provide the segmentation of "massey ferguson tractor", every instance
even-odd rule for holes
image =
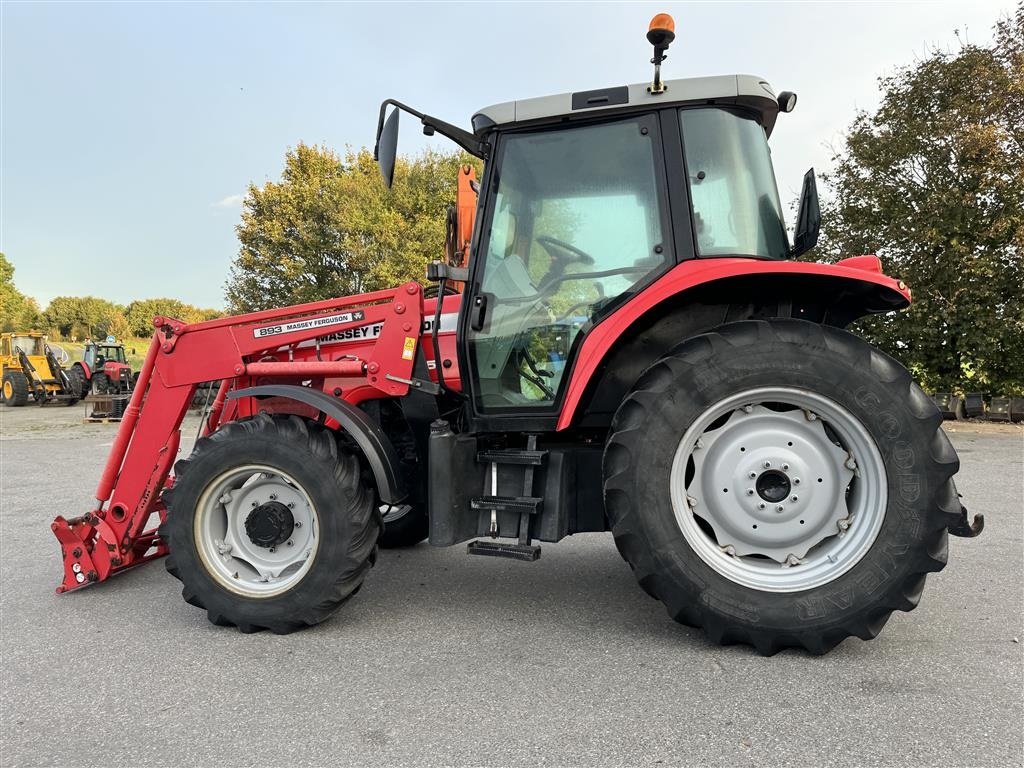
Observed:
[[[123,344],[112,341],[110,336],[106,342],[86,342],[83,352],[83,359],[74,363],[69,371],[69,375],[76,386],[78,386],[83,397],[91,392],[99,394],[119,394],[128,392],[132,388],[133,377],[131,368],[127,363]]]
[[[64,558],[63,593],[164,555],[185,599],[218,625],[285,633],[322,622],[359,590],[383,546],[466,544],[467,554],[535,561],[544,543],[582,532],[610,532],[641,586],[678,621],[702,628],[715,643],[749,643],[764,655],[792,645],[822,654],[847,637],[874,638],[894,611],[909,611],[918,603],[927,574],[946,566],[948,535],[977,536],[983,517],[970,521],[952,480],[960,465],[933,404],[901,365],[844,328],[859,317],[907,308],[911,289],[883,272],[878,257],[856,256],[831,265],[793,260],[816,243],[820,217],[813,171],[805,175],[794,239],[788,238],[767,144],[780,114],[792,111],[797,97],[746,74],[662,81],[659,67],[674,36],[672,18],[659,14],[652,23],[654,82],[521,100],[480,109],[467,131],[388,99],[381,107],[375,152],[387,185],[393,180],[400,111],[485,161],[479,185],[464,166],[445,259],[428,265],[428,289],[414,281],[386,290],[191,324],[161,316],[97,490],[94,510],[52,523]],[[198,385],[221,380],[191,455],[178,457],[182,420]]]

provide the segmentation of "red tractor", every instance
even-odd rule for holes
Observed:
[[[959,465],[935,407],[901,365],[843,328],[857,317],[908,307],[911,290],[883,273],[877,257],[859,256],[830,265],[792,260],[816,243],[819,215],[813,172],[804,179],[795,239],[789,243],[766,141],[796,98],[748,75],[662,81],[657,68],[653,82],[513,102],[480,110],[469,132],[388,99],[381,107],[376,152],[386,183],[393,177],[400,110],[486,161],[480,186],[465,167],[445,261],[429,265],[430,290],[419,284],[192,324],[161,316],[89,513],[52,523],[64,555],[63,593],[164,555],[187,600],[217,625],[285,633],[322,622],[360,589],[382,546],[466,544],[468,554],[534,561],[542,546],[575,533],[609,531],[642,587],[681,622],[701,627],[715,643],[744,642],[766,655],[793,645],[821,654],[851,635],[872,639],[893,612],[916,606],[927,574],[945,567],[948,535],[973,536],[982,530],[981,515],[970,522],[952,481]],[[222,380],[191,455],[178,459],[182,420],[198,385]],[[649,33],[658,66],[673,35],[669,17],[658,16]],[[480,190],[471,237],[464,195]]]
[[[85,342],[82,361],[76,361],[68,372],[72,385],[78,387],[82,397],[92,392],[99,394],[122,394],[130,391],[135,379],[130,366],[126,360],[124,346],[109,339],[105,342]]]

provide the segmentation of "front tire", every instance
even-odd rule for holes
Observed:
[[[0,399],[5,406],[14,407],[20,407],[27,404],[29,396],[29,389],[27,377],[19,371],[10,371],[4,375],[2,381],[2,396]]]
[[[183,583],[182,595],[188,603],[206,609],[210,622],[219,625],[236,625],[243,633],[264,629],[283,634],[324,621],[357,591],[374,562],[382,526],[372,490],[363,480],[360,458],[339,443],[332,431],[295,416],[261,416],[229,423],[210,436],[199,440],[190,458],[177,462],[175,485],[163,495],[169,514],[159,533],[169,546],[168,571]]]
[[[97,373],[93,375],[91,384],[92,386],[92,391],[98,394],[107,394],[111,393],[112,389],[111,381],[107,375],[103,373]]]
[[[849,332],[796,320],[733,323],[689,340],[647,370],[617,411],[604,456],[606,510],[619,548],[645,591],[663,602],[675,620],[701,628],[715,643],[749,643],[766,656],[791,645],[823,654],[850,635],[873,639],[894,610],[910,611],[919,600],[927,572],[939,571],[946,563],[947,529],[960,509],[952,479],[959,460],[941,429],[941,415],[903,367]]]

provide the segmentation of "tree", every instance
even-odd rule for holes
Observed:
[[[287,153],[281,181],[249,186],[241,221],[237,228],[241,247],[226,285],[226,298],[232,311],[250,311],[387,288],[409,279],[422,279],[427,262],[443,254],[446,205],[455,198],[456,173],[461,162],[478,162],[466,155],[427,151],[414,158],[397,160],[393,189],[385,189],[378,169],[368,150],[348,151],[343,159],[329,149],[301,144]]]
[[[155,316],[164,316],[176,318],[188,323],[194,323],[222,316],[220,311],[212,309],[203,309],[172,298],[155,298],[135,301],[128,305],[125,313],[128,326],[132,335],[146,337],[154,332],[152,321]]]
[[[904,362],[929,388],[1010,393],[1024,391],[1024,112],[1024,2],[1011,17],[998,22],[992,47],[963,44],[954,52],[939,51],[880,80],[881,104],[875,113],[858,113],[826,179],[832,195],[824,220],[823,244],[816,255],[830,257],[877,252],[891,272],[913,287],[914,303],[909,311],[863,321],[862,330],[875,343]]]
[[[42,324],[42,316],[35,300],[23,294],[14,286],[13,277],[15,269],[2,252],[0,252],[0,330],[7,331],[22,331],[37,328]]]
[[[47,326],[57,330],[61,335],[78,337],[89,336],[96,338],[104,337],[118,329],[124,330],[127,325],[124,315],[124,308],[107,300],[90,296],[84,297],[55,297],[50,303],[44,313]]]

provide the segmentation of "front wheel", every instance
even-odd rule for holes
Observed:
[[[29,396],[29,386],[27,377],[21,371],[9,371],[3,375],[2,384],[2,397],[0,400],[4,406],[19,407],[27,404]]]
[[[822,654],[852,634],[867,640],[877,635],[893,610],[911,610],[918,602],[927,572],[940,570],[946,562],[946,528],[960,509],[951,478],[958,468],[956,455],[941,430],[941,416],[901,365],[847,332],[800,321],[738,322],[688,341],[649,368],[617,411],[604,458],[606,507],[618,546],[644,588],[664,603],[675,620],[702,628],[716,643],[747,642],[766,655],[792,645]]]
[[[163,494],[169,513],[159,533],[169,546],[168,571],[183,583],[182,596],[191,604],[205,609],[212,624],[237,626],[243,633],[264,629],[283,634],[324,621],[358,590],[375,559],[382,525],[371,488],[362,480],[360,459],[337,441],[332,431],[295,416],[262,416],[230,423],[198,442],[190,458],[177,463],[174,487]]]

